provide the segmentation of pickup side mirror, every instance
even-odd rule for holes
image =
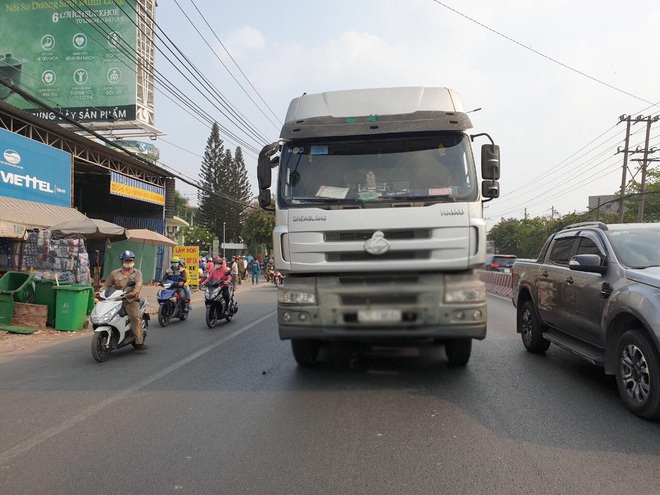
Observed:
[[[604,258],[596,254],[579,254],[581,255],[576,255],[571,258],[568,265],[571,270],[583,272],[604,274],[607,270],[607,266]]]

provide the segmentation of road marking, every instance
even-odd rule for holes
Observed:
[[[0,454],[0,464],[4,464],[11,459],[28,451],[55,436],[69,429],[92,416],[104,410],[109,406],[146,387],[157,380],[173,372],[243,333],[253,327],[274,316],[277,312],[271,312],[263,317],[227,335],[215,342],[181,360],[146,378],[126,389],[113,395],[102,401],[69,418],[58,425],[48,429],[5,451]]]

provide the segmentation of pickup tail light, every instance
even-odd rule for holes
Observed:
[[[491,263],[490,267],[493,269],[499,268],[500,265],[496,263]]]

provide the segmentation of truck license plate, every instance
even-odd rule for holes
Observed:
[[[363,323],[378,322],[398,322],[402,320],[402,315],[400,310],[386,309],[382,309],[378,310],[358,310],[358,321]]]

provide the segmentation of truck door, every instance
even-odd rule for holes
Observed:
[[[565,284],[563,291],[563,305],[565,312],[565,331],[570,334],[588,342],[601,346],[603,345],[601,334],[601,320],[606,299],[601,298],[602,285],[605,279],[601,274],[570,270],[566,275]],[[575,254],[597,254],[604,260],[606,251],[602,242],[594,232],[582,231],[576,239],[578,244]]]
[[[567,315],[562,303],[566,277],[572,273],[568,267],[568,263],[574,249],[576,240],[575,233],[565,236],[556,236],[549,250],[547,262],[542,265],[538,274],[537,286],[538,296],[538,310],[543,321],[560,329],[564,329]]]

